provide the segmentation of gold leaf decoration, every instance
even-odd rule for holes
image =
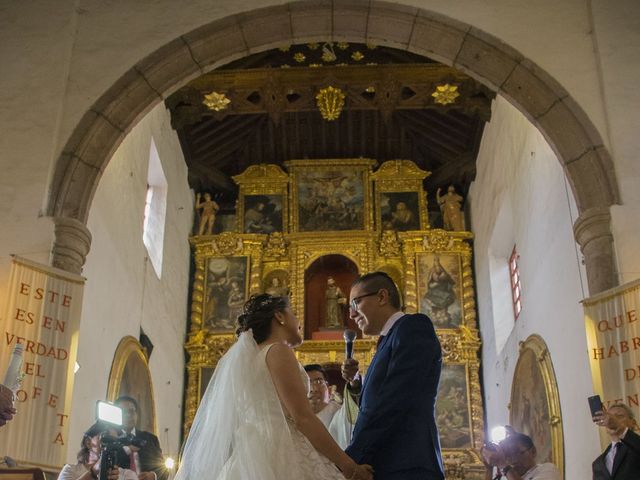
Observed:
[[[204,97],[203,104],[211,110],[216,111],[221,111],[227,108],[231,101],[224,93],[220,93],[213,91]]]
[[[359,51],[355,51],[351,56],[351,58],[355,61],[359,61],[363,59],[364,57],[364,55]]]
[[[311,50],[315,50],[319,48],[320,44],[315,42],[313,43],[311,43],[307,44],[307,47]]]
[[[295,54],[294,53],[293,59],[298,63],[302,63],[306,60],[306,56],[303,53],[299,52]]]
[[[456,99],[461,94],[457,91],[459,87],[455,85],[451,85],[447,83],[447,84],[437,86],[435,91],[430,95],[435,99],[434,102],[443,105],[454,103]]]
[[[328,121],[336,120],[340,115],[345,102],[345,95],[341,89],[330,86],[320,90],[316,96],[317,105],[323,118]]]
[[[340,49],[343,50],[346,50],[348,47],[349,49],[349,43],[345,42],[339,42],[335,45]]]

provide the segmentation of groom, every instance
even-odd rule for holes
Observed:
[[[401,310],[400,294],[393,280],[384,272],[372,272],[355,280],[350,293],[350,316],[366,335],[379,335],[377,351],[366,374],[360,398],[360,412],[354,429],[352,441],[346,451],[357,463],[373,465],[376,480],[443,480],[444,472],[434,412],[436,395],[441,371],[441,348],[430,319],[422,314],[404,314]],[[357,382],[358,362],[352,359],[343,363],[343,374],[352,386]]]

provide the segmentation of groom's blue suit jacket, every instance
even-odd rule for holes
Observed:
[[[384,480],[386,471],[390,474],[408,470],[424,470],[432,480],[444,479],[444,473],[438,433],[435,420],[435,402],[440,376],[442,363],[441,348],[431,320],[423,314],[407,314],[400,318],[393,326],[389,333],[383,337],[366,375],[360,399],[360,411],[354,430],[352,442],[346,451],[356,462],[369,464],[374,467],[376,480]]]

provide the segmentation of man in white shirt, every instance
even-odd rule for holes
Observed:
[[[536,462],[536,457],[537,453],[535,445],[530,437],[521,433],[513,433],[497,445],[489,445],[484,447],[482,451],[483,456],[487,464],[498,468],[504,478],[508,480],[560,480],[561,476],[559,471],[555,465],[551,463],[544,463],[540,464]]]
[[[331,398],[331,394],[324,370],[320,364],[311,364],[304,367],[309,377],[310,383],[309,400],[312,408],[317,417],[321,420],[336,442],[344,449],[348,446],[351,438],[351,434],[357,415],[357,406],[349,399],[345,399],[342,404]]]

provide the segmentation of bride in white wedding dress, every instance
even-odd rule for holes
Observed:
[[[263,294],[252,297],[245,305],[242,313],[238,318],[238,340],[221,359],[202,399],[183,450],[180,467],[174,480],[345,480],[372,480],[374,475],[370,466],[357,464],[341,450],[312,410],[307,399],[308,377],[296,359],[292,349],[302,343],[299,323],[285,298]]]

